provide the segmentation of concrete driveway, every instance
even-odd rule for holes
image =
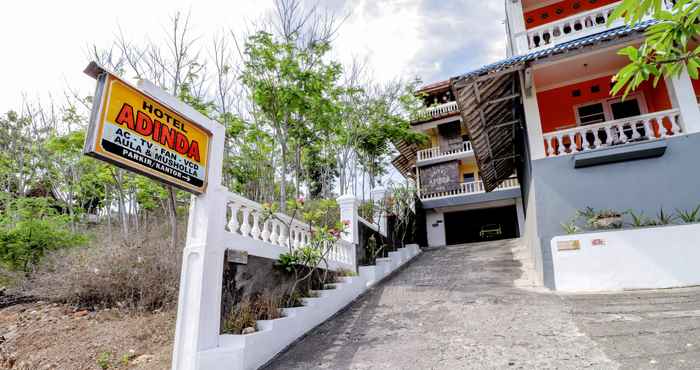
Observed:
[[[522,276],[521,263],[514,259],[512,248],[517,247],[516,240],[453,246],[427,250],[403,270],[367,293],[338,316],[320,326],[269,364],[268,369],[535,369],[700,368],[700,335],[700,308],[695,310],[700,299],[700,289],[691,289],[610,294],[563,296],[540,290],[515,287],[513,282]]]

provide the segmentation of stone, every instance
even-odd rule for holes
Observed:
[[[136,365],[143,364],[151,362],[154,358],[154,356],[149,354],[143,354],[138,356],[133,359],[132,364]]]
[[[251,327],[247,327],[243,329],[241,334],[244,335],[251,334],[256,332],[255,328]]]
[[[74,317],[77,318],[83,317],[88,315],[89,313],[89,311],[85,310],[80,310],[82,311],[78,311],[73,314]]]

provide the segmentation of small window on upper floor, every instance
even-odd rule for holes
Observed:
[[[604,122],[605,120],[605,112],[604,107],[602,102],[577,107],[577,114],[578,120],[580,125],[586,125]]]
[[[475,181],[475,174],[473,173],[464,173],[463,176],[463,182],[466,183],[470,183]]]

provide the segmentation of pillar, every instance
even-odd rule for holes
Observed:
[[[691,79],[688,74],[686,68],[683,68],[679,76],[665,79],[666,85],[673,108],[679,109],[682,122],[682,128],[684,133],[695,133],[700,132],[700,112]]]
[[[541,121],[537,98],[537,92],[534,83],[531,68],[521,74],[523,76],[521,84],[523,107],[525,118],[525,124],[527,132],[528,145],[530,153],[530,159],[533,160],[541,159],[546,157],[544,143]]]
[[[204,367],[200,363],[204,351],[217,349],[220,329],[222,280],[223,276],[224,240],[227,200],[227,189],[221,185],[225,134],[224,127],[218,123],[209,119],[191,107],[173,97],[148,81],[138,81],[138,87],[212,133],[208,161],[207,177],[208,187],[204,194],[192,196],[188,221],[186,243],[183,254],[172,365],[172,370],[198,370]]]
[[[357,244],[359,241],[359,230],[358,225],[359,219],[358,210],[360,203],[353,194],[347,194],[339,197],[337,201],[339,205],[341,222],[345,223],[345,229],[342,235],[342,239],[353,244]]]

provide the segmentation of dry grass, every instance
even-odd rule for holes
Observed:
[[[26,285],[26,290],[35,297],[91,308],[119,307],[140,311],[150,311],[173,307],[177,300],[181,257],[181,249],[173,250],[169,244],[167,227],[160,227],[132,236],[128,239],[111,241],[105,238],[94,240],[89,247],[62,250],[47,256],[46,260],[32,275]]]
[[[251,298],[247,298],[239,302],[232,311],[228,313],[223,321],[222,329],[222,333],[227,334],[241,334],[245,328],[250,328],[256,329],[256,321],[261,320],[272,320],[282,317],[282,313],[281,309],[283,301],[283,297],[280,293],[275,291],[265,290],[264,292]]]

